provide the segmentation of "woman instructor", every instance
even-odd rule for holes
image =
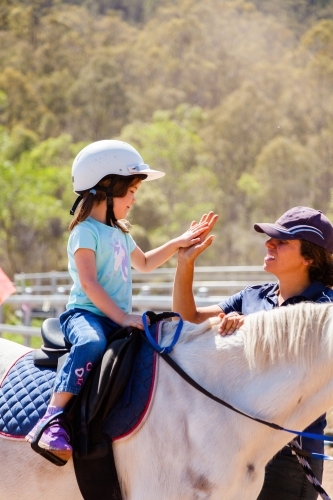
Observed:
[[[199,323],[212,316],[221,316],[219,331],[222,335],[229,334],[243,324],[244,316],[262,310],[270,310],[277,307],[296,304],[303,301],[320,302],[333,302],[333,226],[326,216],[321,212],[308,207],[297,206],[287,211],[274,223],[259,223],[254,225],[254,229],[269,236],[266,242],[266,255],[264,259],[264,270],[275,275],[278,281],[248,287],[219,304],[203,307],[196,307],[192,289],[195,260],[213,241],[214,236],[207,236],[198,244],[186,249],[180,249],[178,253],[178,262],[175,278],[173,296],[173,310],[181,314],[184,320]],[[318,494],[306,477],[296,457],[291,452],[287,445],[266,465],[264,485],[257,500],[315,500]],[[302,448],[310,452],[323,453],[324,443],[302,438]],[[326,425],[326,419],[324,414],[307,428],[307,432],[322,434]],[[323,461],[310,458],[309,463],[317,478],[321,483],[323,472]],[[217,220],[217,216],[212,212],[204,217],[211,230]]]

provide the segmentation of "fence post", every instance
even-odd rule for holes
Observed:
[[[66,309],[66,306],[60,304],[56,306],[56,314],[58,318]],[[57,293],[61,295],[65,295],[66,291],[65,287],[61,286],[58,286],[56,290]]]
[[[209,297],[209,288],[204,286],[200,286],[202,287],[199,287],[197,293],[194,295],[197,297]]]
[[[143,285],[140,290],[139,295],[145,296],[149,296],[151,293],[151,287],[148,285]]]
[[[23,322],[24,326],[30,326],[31,324],[31,306],[27,302],[23,302],[21,307],[23,314]],[[30,347],[30,337],[28,336],[24,336],[24,345],[28,347]],[[27,294],[31,294],[32,293],[32,289],[28,286],[25,290],[26,295]]]

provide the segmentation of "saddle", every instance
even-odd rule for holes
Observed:
[[[62,357],[66,357],[68,354],[71,346],[65,339],[62,332],[59,320],[58,318],[47,318],[43,323],[41,329],[41,334],[43,342],[41,348],[34,351],[33,357],[35,365],[53,368],[58,366],[58,362]]]
[[[73,398],[65,409],[64,414],[66,422],[70,425],[74,451],[73,458],[76,476],[81,493],[85,500],[118,500],[122,498],[113,456],[111,437],[103,432],[103,422],[122,394],[130,378],[134,361],[142,343],[146,340],[142,331],[132,327],[121,328],[111,336],[101,363],[93,369],[79,396]],[[34,362],[36,366],[53,367],[60,367],[65,360],[70,350],[70,345],[64,339],[58,318],[48,318],[43,324],[41,331],[43,343],[40,349],[34,351]],[[165,318],[171,318],[174,314],[170,312],[158,314],[149,311],[145,314],[150,318],[150,328],[156,329],[156,323]],[[66,464],[54,459],[54,455],[38,446],[35,438],[32,444],[34,450],[42,455],[56,465]]]

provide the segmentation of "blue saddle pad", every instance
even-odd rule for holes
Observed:
[[[0,389],[0,432],[7,436],[19,438],[23,438],[44,414],[50,399],[56,373],[54,369],[34,367],[33,358],[33,352],[29,352],[19,359],[10,369],[2,383]]]
[[[44,414],[51,396],[57,370],[48,368],[35,366],[33,362],[33,352],[29,352],[18,360],[9,370],[0,387],[0,435],[15,438],[23,438]],[[151,400],[156,364],[156,355],[151,345],[143,341],[134,363],[132,373],[128,383],[123,393],[108,415],[103,425],[103,429],[113,440],[129,434],[142,420]]]

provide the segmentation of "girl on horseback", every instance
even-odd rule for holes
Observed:
[[[75,216],[70,224],[70,234],[68,244],[68,268],[73,282],[65,312],[59,318],[65,338],[71,347],[69,355],[56,377],[54,391],[45,415],[26,437],[26,441],[32,442],[38,428],[49,418],[63,409],[73,396],[78,394],[92,369],[101,358],[106,347],[108,337],[119,328],[130,326],[143,329],[141,314],[132,314],[132,291],[131,266],[141,272],[149,272],[162,265],[174,255],[180,247],[186,247],[198,243],[201,233],[207,229],[207,223],[203,222],[191,228],[180,236],[155,249],[144,253],[136,244],[129,232],[126,218],[142,182],[157,179],[164,176],[163,172],[150,169],[136,150],[125,142],[114,140],[103,140],[88,145],[76,156],[72,168],[72,176],[74,192],[79,195],[70,213]],[[39,446],[65,461],[71,457],[72,449],[69,436],[61,418],[57,418],[44,432],[39,441]]]

